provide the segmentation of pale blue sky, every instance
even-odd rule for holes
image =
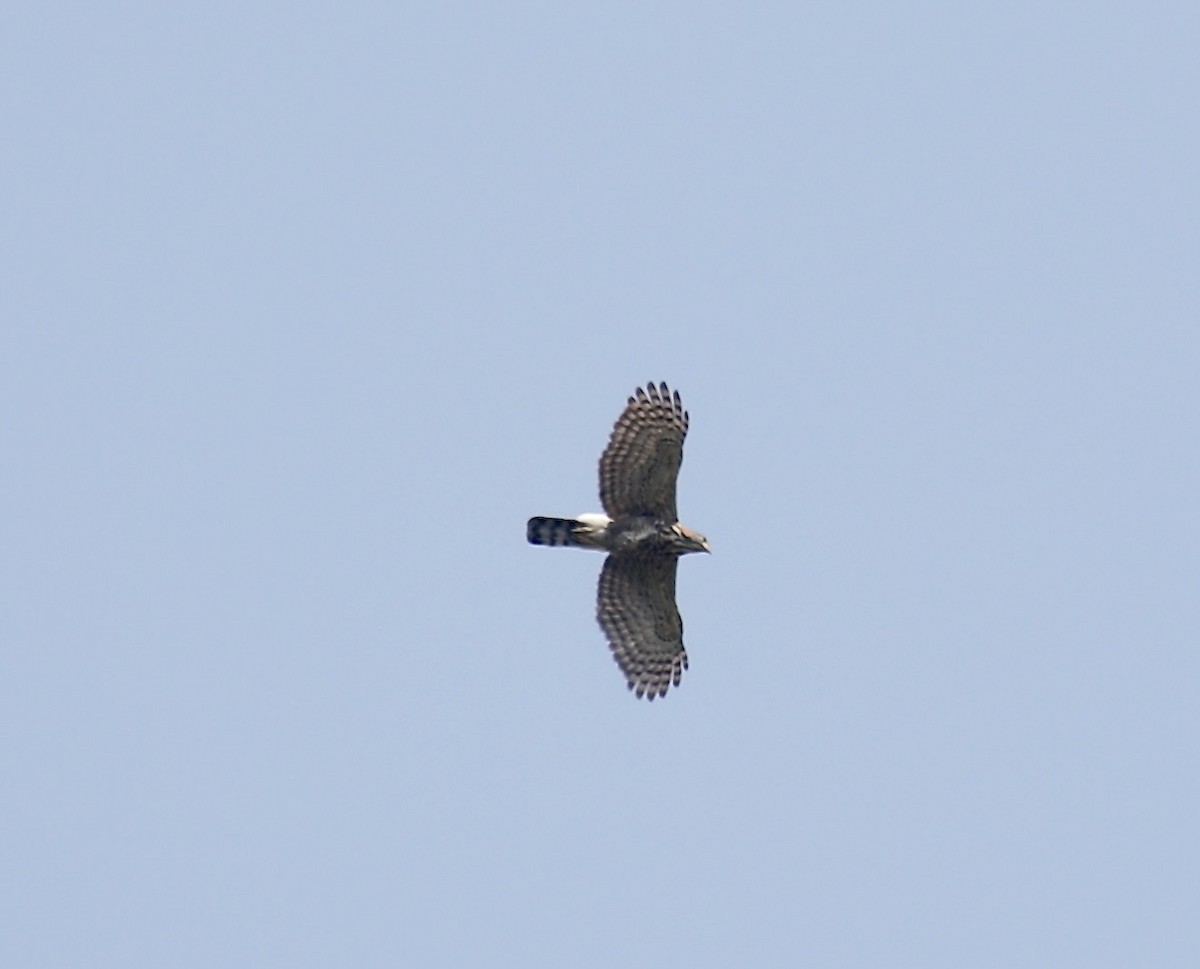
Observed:
[[[0,32],[2,591],[0,670],[0,964],[15,967],[413,966],[658,967],[1192,967],[1200,964],[1200,456],[1200,8],[1195,4],[345,4],[10,4]],[[595,462],[626,396],[647,379],[678,386],[693,417],[679,496],[684,521],[708,535],[716,554],[683,561],[678,582],[692,669],[663,703],[628,695],[593,618],[597,555],[525,545],[526,517],[596,509]]]

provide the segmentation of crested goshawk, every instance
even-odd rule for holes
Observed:
[[[650,385],[631,396],[613,431],[599,464],[600,498],[604,514],[582,514],[574,519],[532,517],[527,523],[527,539],[531,544],[597,549],[608,553],[598,584],[597,619],[629,686],[639,698],[663,697],[671,685],[678,686],[688,663],[683,643],[682,622],[674,597],[678,557],[691,552],[710,552],[705,537],[679,523],[676,507],[676,485],[688,423],[678,392],[670,393],[666,384]]]

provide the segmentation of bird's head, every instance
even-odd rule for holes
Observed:
[[[699,533],[677,522],[672,528],[675,535],[675,542],[678,549],[683,553],[694,552],[702,552],[711,553],[711,549],[705,537]]]

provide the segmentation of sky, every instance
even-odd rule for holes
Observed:
[[[0,964],[17,967],[440,966],[1191,967],[1200,964],[1200,455],[1200,124],[1200,9],[1193,3],[474,3],[75,3],[9,4],[0,31],[0,507]],[[598,510],[595,463],[628,394],[651,379],[677,386],[692,417],[678,493],[683,521],[708,536],[715,554],[681,561],[678,593],[691,665],[680,687],[652,705],[630,695],[594,620],[597,553],[528,546],[525,519]]]

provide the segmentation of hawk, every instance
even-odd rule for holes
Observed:
[[[706,538],[678,522],[675,491],[689,419],[677,391],[672,394],[665,383],[645,387],[637,389],[617,421],[599,464],[599,491],[604,513],[581,514],[575,519],[533,517],[526,524],[529,544],[597,549],[608,553],[598,582],[597,619],[608,641],[615,660],[638,698],[664,697],[671,685],[678,687],[688,663],[682,636],[682,621],[674,599],[678,557],[691,552],[711,552]]]

